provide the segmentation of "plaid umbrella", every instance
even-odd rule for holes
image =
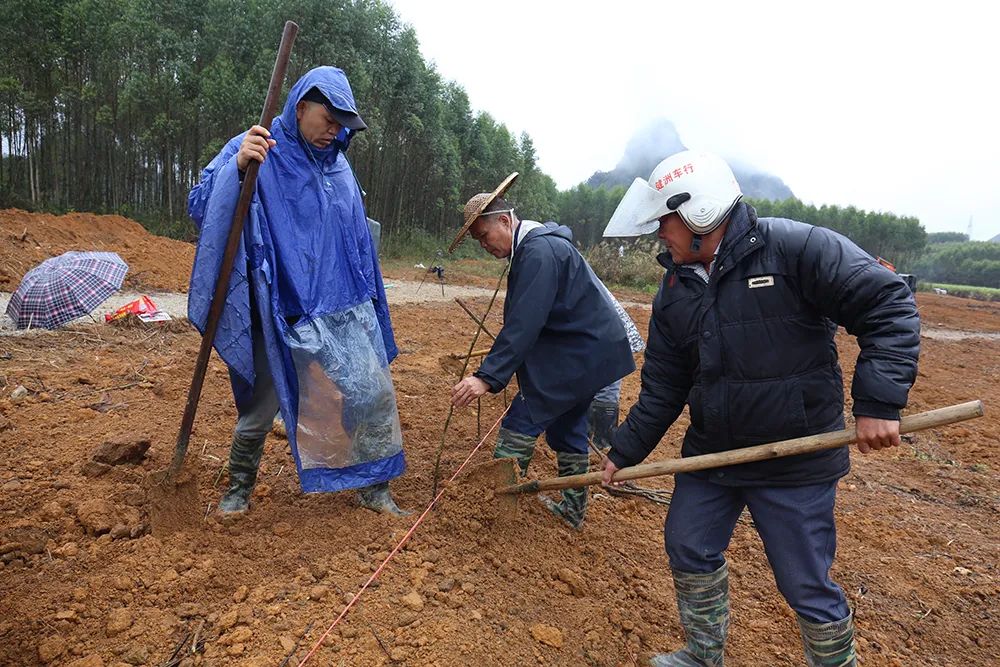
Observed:
[[[127,265],[116,253],[104,252],[80,252],[72,251],[46,260],[26,274],[18,288],[11,297],[6,312],[15,321],[17,328],[36,327],[54,329],[74,319],[88,314],[119,289],[128,269]]]

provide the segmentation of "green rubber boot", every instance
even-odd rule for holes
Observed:
[[[522,476],[526,475],[528,467],[533,455],[537,438],[500,427],[493,455],[494,459],[511,458],[516,459]]]
[[[847,617],[838,621],[826,623],[814,623],[797,616],[803,641],[807,665],[811,667],[854,667],[857,663],[854,641],[853,613]]]
[[[611,435],[618,424],[619,412],[619,405],[615,403],[609,403],[593,401],[588,408],[589,435],[594,445],[602,452],[608,451],[611,446]]]
[[[672,571],[680,618],[685,631],[687,645],[683,648],[668,654],[660,654],[653,657],[649,663],[654,667],[722,667],[724,663],[724,651],[729,622],[728,566],[724,563],[717,571],[707,574],[700,574]]]
[[[391,494],[388,482],[384,482],[359,489],[357,494],[358,504],[362,507],[369,509],[376,512],[391,514],[398,516],[406,516],[411,514],[411,512],[398,507]]]
[[[255,485],[266,438],[249,439],[234,433],[230,452],[229,467],[229,487],[219,503],[218,509],[221,514],[232,514],[245,512],[249,506],[249,500]]]
[[[538,496],[547,508],[565,521],[572,527],[578,530],[582,528],[588,502],[588,491],[587,486],[562,490],[562,501],[558,503],[544,496]],[[562,477],[581,474],[586,474],[589,470],[589,456],[585,454],[557,452],[558,477]]]

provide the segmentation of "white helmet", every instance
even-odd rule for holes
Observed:
[[[656,231],[661,216],[676,211],[686,226],[696,235],[708,234],[719,227],[742,197],[740,188],[728,164],[716,155],[701,151],[683,151],[666,158],[655,167],[647,181],[636,178],[619,204],[604,232],[603,237],[636,236]]]

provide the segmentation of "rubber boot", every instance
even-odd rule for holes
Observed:
[[[562,500],[558,503],[544,496],[538,496],[548,509],[568,523],[574,529],[581,529],[584,521],[588,500],[588,487],[579,487],[578,488],[564,489],[562,493]],[[562,452],[556,452],[559,477],[582,474],[586,474],[589,470],[589,456],[585,454]]]
[[[608,403],[597,401],[592,401],[588,410],[589,433],[592,443],[602,452],[607,452],[611,447],[611,436],[618,424],[619,412],[619,405],[615,403]]]
[[[853,613],[847,617],[838,621],[823,623],[813,623],[798,615],[798,621],[803,640],[806,662],[809,667],[854,667],[857,663],[854,641]]]
[[[396,515],[397,516],[406,516],[412,513],[398,507],[391,495],[388,482],[383,482],[360,489],[357,494],[357,499],[360,506],[377,512]]]
[[[249,506],[249,500],[256,482],[259,466],[265,443],[265,436],[255,439],[246,438],[238,434],[234,434],[230,452],[229,467],[229,488],[220,501],[218,509],[221,514],[229,514],[245,512]]]
[[[687,645],[683,649],[667,654],[660,654],[653,657],[649,663],[654,667],[722,667],[724,663],[724,651],[729,622],[728,566],[724,563],[717,571],[707,574],[700,574],[672,571],[680,618],[685,631]]]
[[[536,443],[537,437],[519,433],[500,427],[493,455],[494,459],[511,458],[516,458],[522,476],[526,475],[529,464],[532,458]]]

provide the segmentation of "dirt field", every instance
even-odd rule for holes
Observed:
[[[235,416],[224,365],[212,359],[188,458],[198,478],[200,510],[196,528],[175,533],[150,533],[143,479],[169,462],[199,340],[197,333],[176,321],[169,330],[80,325],[64,330],[0,337],[0,665],[164,665],[179,646],[186,665],[260,665],[297,664],[416,519],[385,517],[354,507],[350,494],[302,496],[284,439],[270,437],[252,510],[242,521],[221,524],[210,510],[222,491],[221,473]],[[666,508],[643,499],[593,496],[585,530],[576,534],[559,524],[532,498],[524,498],[515,514],[503,514],[484,484],[463,476],[307,665],[639,665],[653,652],[676,647],[682,637],[661,538]],[[988,665],[1000,663],[1000,411],[1000,341],[985,339],[925,340],[909,413],[979,398],[987,405],[985,418],[913,435],[896,451],[863,457],[853,452],[854,470],[840,483],[838,559],[833,573],[857,611],[860,652],[866,665]],[[393,486],[400,504],[420,512],[430,500],[434,462],[453,381],[437,363],[440,353],[464,349],[474,326],[454,303],[396,305],[392,314],[401,354],[393,366],[409,469]],[[776,590],[758,538],[746,517],[737,527],[729,553],[734,615],[727,665],[803,665],[794,617]],[[921,313],[934,326],[988,333],[1000,332],[1000,305],[920,294]],[[441,466],[448,477],[477,443],[477,416],[467,409],[454,418]],[[165,256],[161,240],[135,233],[148,246],[129,263],[146,273],[144,288],[179,289],[190,269],[178,260],[161,275],[143,267],[143,255]],[[147,439],[151,445],[140,463],[105,467],[91,461],[102,442],[136,445]],[[9,235],[23,233],[0,213],[0,267],[10,282],[45,256],[10,263]],[[681,417],[652,458],[675,457],[687,417]],[[502,396],[483,400],[482,431],[488,430],[505,407]],[[530,476],[555,475],[554,456],[540,445]],[[858,347],[843,333],[838,339],[848,382]],[[28,224],[36,248],[69,249]],[[626,379],[622,402],[627,409],[638,393],[638,374]],[[649,311],[635,307],[631,313],[644,331]],[[104,248],[113,249],[119,223],[106,231]],[[473,462],[489,460],[490,437]],[[22,399],[10,397],[20,385],[28,391]],[[649,486],[671,489],[670,478]],[[472,300],[481,312],[487,299]]]

